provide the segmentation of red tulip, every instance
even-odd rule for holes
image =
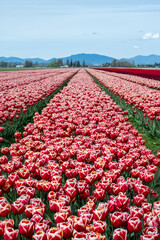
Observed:
[[[76,188],[72,187],[67,187],[65,190],[66,195],[72,198],[75,198],[77,194],[77,192]]]
[[[142,223],[141,224],[141,220],[137,217],[133,217],[129,219],[127,224],[127,228],[129,232],[140,232]]]
[[[139,219],[143,219],[142,218],[144,214],[143,208],[139,208],[135,206],[131,206],[129,210],[131,217],[138,217]]]
[[[105,231],[107,226],[106,222],[102,221],[98,220],[100,221],[94,221],[94,231],[97,233],[103,234]]]
[[[12,208],[13,214],[17,215],[15,214],[19,215],[17,214],[22,214],[24,212],[25,208],[24,204],[22,202],[16,201],[12,204]]]
[[[136,206],[141,207],[143,203],[147,203],[145,202],[147,201],[144,196],[145,195],[139,194],[138,195],[134,197],[134,201]]]
[[[142,208],[144,212],[145,213],[153,211],[152,210],[152,204],[148,203],[142,203]]]
[[[123,212],[128,210],[129,204],[129,198],[127,198],[125,194],[121,193],[119,193],[119,194],[116,198],[116,209],[119,211],[123,211]]]
[[[121,239],[126,240],[127,240],[127,230],[126,229],[118,228],[114,230],[113,236],[113,240],[123,240]]]
[[[63,236],[63,233],[61,229],[57,228],[50,228],[47,232],[47,240],[61,240]]]
[[[13,219],[7,219],[3,221],[4,226],[5,230],[7,228],[13,228],[14,224],[14,223]]]
[[[142,232],[143,236],[142,238],[141,236],[142,240],[144,240],[148,238],[148,240],[150,236],[151,240],[153,237],[154,240],[158,239],[159,236],[158,229],[154,227],[149,227],[145,228]]]
[[[1,148],[1,150],[2,154],[7,155],[9,151],[8,147],[5,147]]]
[[[16,230],[12,228],[6,228],[4,234],[4,239],[7,240],[17,240],[18,238],[19,230]]]
[[[118,228],[122,226],[123,224],[123,214],[120,212],[115,212],[112,214],[110,214],[110,217],[111,223],[114,227]]]
[[[105,190],[101,189],[96,189],[94,192],[94,196],[100,201],[105,198],[105,192],[106,194]]]
[[[47,240],[47,236],[46,233],[40,230],[36,232],[37,233],[33,235],[32,238],[34,240]]]
[[[5,217],[7,217],[11,210],[11,205],[7,202],[4,202],[0,203],[0,216]]]
[[[105,221],[106,217],[106,212],[104,207],[99,207],[93,211],[93,216],[94,220],[98,221],[97,220]]]
[[[68,214],[65,212],[57,212],[54,216],[54,218],[57,223],[61,223],[66,221]]]
[[[43,223],[36,223],[35,226],[35,230],[36,232],[41,231],[46,232],[49,228],[50,227],[46,224],[42,222]]]
[[[21,235],[27,238],[31,238],[34,233],[34,223],[28,220],[25,219],[21,220],[21,221],[19,225],[19,231]]]
[[[73,228],[71,224],[66,222],[67,223],[63,222],[59,224],[58,223],[58,227],[63,231],[63,238],[66,239],[71,238],[73,230]]]
[[[86,219],[79,217],[77,217],[74,222],[74,225],[73,226],[76,231],[81,232],[79,231],[84,231],[86,227]]]
[[[1,220],[0,223],[0,236],[3,236],[4,234],[5,226],[3,222]]]

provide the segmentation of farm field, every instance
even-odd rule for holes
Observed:
[[[138,76],[139,76],[152,79],[159,80],[160,80],[160,71],[157,69],[149,69],[133,68],[103,68],[104,71],[110,72],[114,72],[118,73],[127,74]],[[102,70],[102,68],[97,68],[98,70]]]
[[[70,68],[68,69],[47,69],[41,70],[0,72],[0,211],[0,238],[7,240],[27,239],[40,240],[59,240],[63,239],[82,240],[103,240],[107,239],[122,240],[155,240],[160,238],[160,174],[159,170],[160,156],[160,81],[145,77],[152,75],[140,72],[139,76],[88,68],[84,69]]]

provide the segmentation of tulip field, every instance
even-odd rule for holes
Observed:
[[[63,239],[74,240],[160,240],[160,174],[159,170],[160,160],[160,145],[158,141],[160,137],[160,81],[127,74],[90,69],[67,68],[69,69],[51,69],[11,72],[0,72],[0,79],[0,216],[0,239],[11,240],[22,240],[26,239],[41,240],[59,240]],[[142,134],[134,127],[130,120],[131,118],[150,139],[157,143],[156,151],[147,146]]]

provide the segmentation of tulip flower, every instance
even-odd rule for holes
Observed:
[[[17,215],[15,214],[19,215],[17,214],[22,214],[24,212],[25,208],[24,204],[22,202],[16,201],[12,204],[12,208],[13,214]]]
[[[105,231],[107,226],[106,222],[102,221],[98,220],[100,221],[94,221],[94,231],[98,233],[103,234]]]
[[[47,232],[47,240],[61,240],[63,236],[63,231],[61,229],[57,228],[50,228]]]
[[[4,234],[4,239],[7,240],[17,240],[18,238],[19,230],[16,230],[12,228],[6,228]]]
[[[129,232],[140,232],[142,223],[141,224],[141,220],[137,217],[133,217],[129,219],[127,224],[127,228]]]
[[[5,226],[3,222],[1,220],[0,223],[0,236],[3,236],[5,228]]]
[[[32,238],[34,240],[47,240],[47,236],[46,233],[40,230],[36,232],[37,233],[33,235]]]
[[[113,236],[113,240],[119,240],[124,239],[122,240],[127,240],[127,230],[126,229],[118,228],[114,230]]]
[[[31,238],[34,233],[34,223],[28,220],[24,219],[22,219],[19,225],[19,231],[21,235],[27,238]]]
[[[5,217],[7,217],[9,213],[11,210],[11,205],[7,202],[4,201],[0,203],[0,216]]]
[[[58,223],[58,227],[63,231],[63,238],[66,239],[71,238],[73,230],[73,228],[71,224],[67,222],[65,222],[67,223],[63,222],[59,224]]]
[[[123,214],[120,212],[115,212],[112,214],[110,214],[110,220],[112,225],[117,228],[121,227],[123,224]]]

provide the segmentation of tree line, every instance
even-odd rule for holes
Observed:
[[[57,68],[65,66],[65,67],[69,66],[67,67],[87,67],[87,66],[84,60],[83,60],[81,64],[79,60],[73,61],[72,62],[72,58],[69,62],[68,58],[65,63],[64,63],[62,59],[57,59],[59,60],[53,60],[52,62],[48,63],[37,63],[39,62],[33,63],[32,61],[26,60],[24,64],[23,65],[24,68],[37,67],[42,67]],[[20,64],[18,63],[9,63],[2,61],[0,63],[0,68],[10,68],[8,67],[13,68]]]
[[[135,61],[128,61],[124,60],[126,61],[118,60],[114,59],[111,63],[106,63],[102,64],[102,67],[136,67],[135,63],[133,62]]]
[[[69,61],[68,58],[64,64],[62,59],[57,59],[59,60],[54,60],[51,62],[50,62],[48,66],[52,68],[53,67],[59,67],[63,66],[74,67],[85,67],[87,66],[84,60],[83,59],[82,65],[79,60],[77,60],[73,62],[72,59]]]
[[[53,68],[68,67],[94,67],[96,66],[89,64],[91,65],[86,64],[84,60],[83,60],[81,64],[79,60],[76,61],[70,60],[67,59],[64,63],[62,59],[57,59],[59,60],[55,60],[49,63],[39,63],[37,62],[33,63],[32,61],[26,60],[24,64],[23,65],[24,68],[30,68],[43,67],[48,68],[46,67]],[[130,67],[149,68],[160,68],[160,63],[150,64],[141,64],[135,65],[134,61],[122,61],[114,59],[111,63],[105,63],[101,64],[101,67]],[[15,68],[19,63],[10,63],[2,61],[0,63],[0,68]],[[22,63],[21,64],[22,66]]]

